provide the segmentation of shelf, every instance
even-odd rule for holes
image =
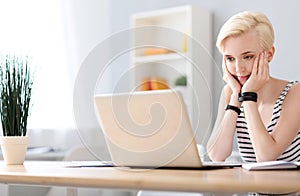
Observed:
[[[132,17],[132,18],[134,21],[139,20],[152,20],[156,18],[160,18],[159,19],[166,17],[174,16],[181,15],[179,14],[185,15],[190,11],[191,7],[190,5],[186,5],[186,6],[177,7],[162,9],[164,10],[156,10],[149,12],[133,14]]]
[[[186,56],[186,54],[170,53],[168,54],[153,55],[145,56],[138,56],[133,59],[133,63],[141,64],[142,63],[146,63],[157,62],[173,60],[180,60],[180,59],[184,60]]]
[[[131,37],[132,45],[134,49],[131,53],[132,73],[131,77],[132,89],[137,90],[145,83],[145,79],[152,78],[163,78],[171,88],[174,88],[174,83],[179,76],[186,75],[188,85],[183,93],[192,125],[197,134],[197,140],[201,143],[205,143],[204,139],[206,135],[206,131],[211,129],[211,120],[209,114],[211,110],[210,95],[210,91],[212,82],[211,49],[211,26],[212,22],[210,12],[197,7],[188,5],[177,7],[169,8],[134,14],[131,18],[131,24],[133,28],[144,27],[165,27],[175,31],[165,31],[158,28],[146,28],[140,31],[134,31]],[[170,50],[165,52],[147,53],[147,49],[153,47]],[[201,43],[202,49],[197,43]]]

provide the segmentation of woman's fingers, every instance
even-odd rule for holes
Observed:
[[[267,52],[265,50],[264,55],[264,62],[263,66],[264,70],[263,68],[263,73],[262,73],[265,80],[268,80],[270,76],[269,71],[269,65]]]
[[[226,65],[225,59],[223,59],[222,67],[223,71],[223,80],[228,84],[232,91],[232,92],[239,93],[241,89],[241,85],[240,84],[228,70],[227,66]]]
[[[230,76],[226,66],[226,65],[224,58],[222,63],[223,75],[223,80],[228,83],[229,78]]]
[[[269,79],[269,68],[267,56],[267,52],[265,51],[263,51],[260,56],[258,67],[258,71],[257,72],[260,80],[264,82]]]
[[[246,83],[244,84],[243,89],[245,91],[254,91],[254,92],[260,89],[268,80],[270,76],[269,75],[269,67],[268,63],[267,54],[265,51],[263,51],[255,58],[254,63],[252,68],[252,72],[250,77]]]
[[[261,60],[261,54],[259,54],[258,57],[255,58],[252,70],[251,76],[254,75],[252,76],[257,76],[258,74],[259,64]]]

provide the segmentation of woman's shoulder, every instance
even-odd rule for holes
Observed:
[[[288,92],[286,96],[287,96],[286,98],[293,101],[293,102],[297,102],[297,103],[299,102],[300,92],[300,82],[294,81],[289,81],[288,86],[287,84],[288,89],[289,87]],[[297,105],[299,105],[298,103]]]
[[[300,82],[296,81],[292,80],[294,81],[289,81],[290,88],[290,92],[296,93],[300,93]]]
[[[287,92],[300,93],[300,82],[299,82],[295,80],[287,80],[275,79],[275,83],[274,87],[276,87],[278,89],[283,89],[283,91],[287,93]]]
[[[296,127],[295,129],[299,131],[300,129],[300,124],[298,118],[299,120],[300,112],[300,106],[299,102],[300,92],[300,82],[295,83],[293,82],[289,82],[288,87],[289,85],[289,89],[282,103],[282,112],[281,117],[286,120],[282,120],[291,123],[289,122],[294,122],[293,126],[291,125],[284,125],[287,126]]]

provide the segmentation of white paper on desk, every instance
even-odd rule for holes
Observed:
[[[212,166],[219,167],[217,166],[222,167],[241,167],[243,163],[241,162],[218,162],[204,161],[203,164],[205,166]]]
[[[290,169],[295,169],[299,168],[300,170],[300,162],[295,162],[277,161],[270,161],[266,162],[250,163],[244,163],[242,166],[242,168],[249,170],[267,170]]]

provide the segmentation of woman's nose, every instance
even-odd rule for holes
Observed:
[[[236,71],[237,73],[242,71],[245,70],[245,63],[244,63],[240,61],[236,61],[236,65],[235,68],[236,66]]]

